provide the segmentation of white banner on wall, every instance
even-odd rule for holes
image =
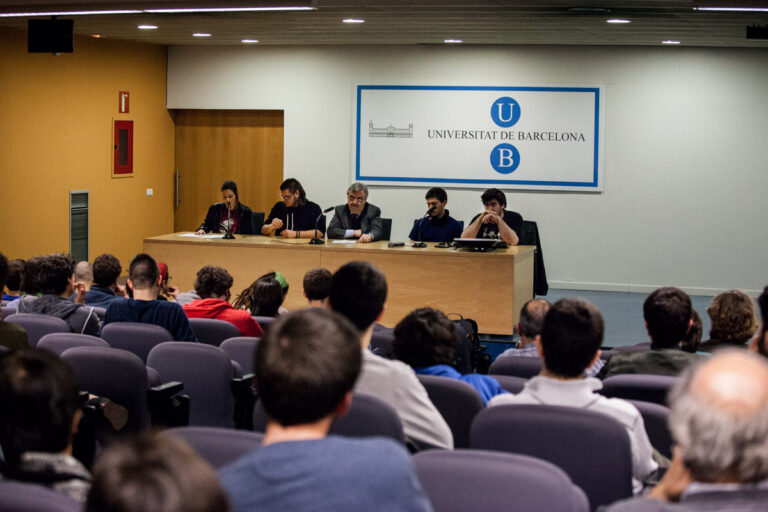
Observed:
[[[602,88],[598,86],[580,87],[497,87],[357,85],[355,180],[376,184],[429,186],[437,184],[483,188],[490,186],[505,188],[592,191],[602,191]]]

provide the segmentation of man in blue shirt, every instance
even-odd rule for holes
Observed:
[[[409,235],[410,239],[417,242],[423,241],[440,242],[452,242],[454,238],[460,238],[463,230],[463,222],[455,219],[449,215],[449,211],[445,208],[447,203],[447,194],[445,190],[439,187],[435,187],[428,190],[425,196],[428,209],[427,214],[423,217],[415,220],[414,225]]]
[[[339,512],[367,510],[428,512],[432,509],[418,482],[412,462],[404,447],[392,440],[380,438],[349,438],[326,435],[334,418],[346,413],[351,404],[353,387],[361,369],[361,352],[357,329],[338,313],[318,308],[310,308],[280,316],[257,347],[254,365],[255,381],[268,421],[262,447],[220,470],[220,480],[228,495],[233,512],[264,510],[284,510],[294,512],[325,510]]]
[[[112,301],[117,300],[121,300],[126,297],[125,288],[118,284],[118,279],[122,271],[121,265],[118,259],[111,254],[103,254],[94,259],[93,270],[93,283],[85,296],[85,305],[107,308]]]
[[[107,309],[103,325],[115,322],[133,322],[153,324],[158,325],[168,330],[176,341],[198,341],[181,306],[173,302],[157,300],[160,288],[161,278],[158,264],[149,254],[140,253],[131,260],[129,271],[128,285],[133,291],[133,299],[111,301]]]

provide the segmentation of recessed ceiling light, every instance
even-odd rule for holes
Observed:
[[[366,21],[363,19],[348,18],[341,21],[344,23],[363,23]]]
[[[245,39],[241,40],[242,43],[251,44],[260,42],[258,41],[260,40],[253,39]]]
[[[153,25],[140,25],[139,24],[138,29],[143,30],[154,30],[158,28],[157,26]]]
[[[676,40],[666,40],[661,42],[663,43],[661,44],[672,45],[677,45],[681,43],[680,41]]]
[[[34,12],[0,13],[0,18],[5,17],[24,17],[47,16],[92,15],[119,14],[133,14],[140,13],[143,11],[137,10],[95,10],[91,11],[56,11]]]
[[[610,19],[606,20],[607,23],[618,24],[626,24],[631,22],[630,20],[624,19]]]
[[[192,33],[193,37],[211,37],[211,34],[209,33]]]
[[[694,7],[693,10],[704,11],[714,11],[737,12],[768,12],[768,8],[748,7]]]
[[[444,43],[462,43],[462,40],[460,39],[446,39],[445,38]]]

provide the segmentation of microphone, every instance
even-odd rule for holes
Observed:
[[[424,216],[420,219],[418,227],[418,240],[411,247],[418,248],[424,248],[428,245],[421,241],[421,233],[423,220],[431,215],[434,212],[435,208],[434,206],[429,208]]]
[[[332,206],[322,210],[321,214],[317,216],[315,223],[314,230],[314,238],[310,240],[309,244],[317,245],[320,244],[324,244],[323,240],[322,240],[317,237],[318,227],[317,228],[320,218],[324,216],[336,207]],[[327,226],[326,228],[326,237],[327,235]]]
[[[231,213],[230,204],[231,204],[229,199],[225,200],[225,205],[227,209],[227,227],[223,239],[233,239],[235,238],[231,231]]]

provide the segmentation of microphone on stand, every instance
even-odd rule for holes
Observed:
[[[231,218],[230,201],[226,199],[225,204],[227,211],[227,227],[223,239],[235,239],[235,238],[231,231]]]
[[[435,209],[435,207],[431,207],[421,219],[420,218],[418,229],[418,240],[413,243],[412,247],[417,248],[423,248],[427,247],[427,244],[421,240],[421,231],[423,220],[431,215]]]
[[[316,219],[314,229],[314,238],[311,239],[309,243],[315,245],[322,244],[325,242],[317,237],[318,228],[317,228],[320,218],[324,216],[335,208],[334,206],[325,209],[321,213]],[[327,235],[327,226],[326,228],[326,237]]]

